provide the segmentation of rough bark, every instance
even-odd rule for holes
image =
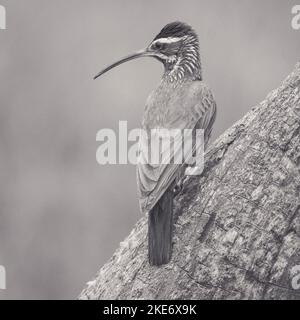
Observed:
[[[206,163],[204,173],[199,177],[191,177],[185,183],[183,191],[177,197],[175,207],[178,218],[174,232],[172,261],[163,267],[151,267],[148,262],[147,253],[147,216],[141,219],[107,264],[101,268],[95,280],[90,282],[80,295],[79,299],[300,299],[300,291],[292,288],[293,267],[300,264],[300,125],[300,62],[279,88],[270,93],[264,101],[254,108],[242,119],[220,137],[209,149],[206,155]]]

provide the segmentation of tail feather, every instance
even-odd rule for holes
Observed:
[[[150,265],[154,265],[159,266],[163,264],[166,264],[170,261],[172,252],[172,245],[173,223],[173,189],[172,184],[149,213],[148,224],[148,247],[149,261]]]

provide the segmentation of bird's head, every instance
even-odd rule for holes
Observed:
[[[102,75],[113,68],[127,61],[141,57],[153,57],[162,62],[165,68],[164,77],[172,82],[175,81],[181,81],[185,79],[201,80],[201,67],[199,50],[198,37],[194,30],[187,24],[180,22],[173,22],[165,26],[154,39],[147,48],[134,53],[116,62],[104,69],[93,78],[95,79]]]

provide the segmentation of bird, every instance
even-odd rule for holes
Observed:
[[[148,134],[140,136],[139,159],[148,160],[148,149],[142,146],[149,147],[153,139],[152,130],[163,128],[170,130],[177,129],[183,130],[189,129],[194,132],[198,129],[204,130],[204,145],[206,149],[216,119],[217,107],[213,93],[207,84],[203,81],[199,42],[197,34],[189,24],[178,21],[166,24],[146,48],[129,55],[108,66],[93,78],[96,79],[115,67],[125,62],[142,57],[152,57],[162,63],[164,70],[160,82],[147,99],[142,121],[142,130]],[[154,163],[147,161],[138,161],[136,172],[139,203],[141,212],[148,215],[148,259],[151,266],[160,266],[170,263],[172,256],[172,243],[174,224],[174,198],[181,189],[183,180],[186,175],[196,175],[199,170],[196,165],[190,165],[172,162],[166,163],[161,161],[169,150],[170,146],[157,150],[159,146],[154,150],[159,153],[160,162]],[[195,153],[195,144],[191,148]]]

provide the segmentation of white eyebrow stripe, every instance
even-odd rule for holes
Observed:
[[[156,42],[164,43],[168,44],[177,42],[181,40],[182,40],[182,38],[176,37],[169,37],[167,38],[160,38],[154,41],[153,44],[158,43]]]

